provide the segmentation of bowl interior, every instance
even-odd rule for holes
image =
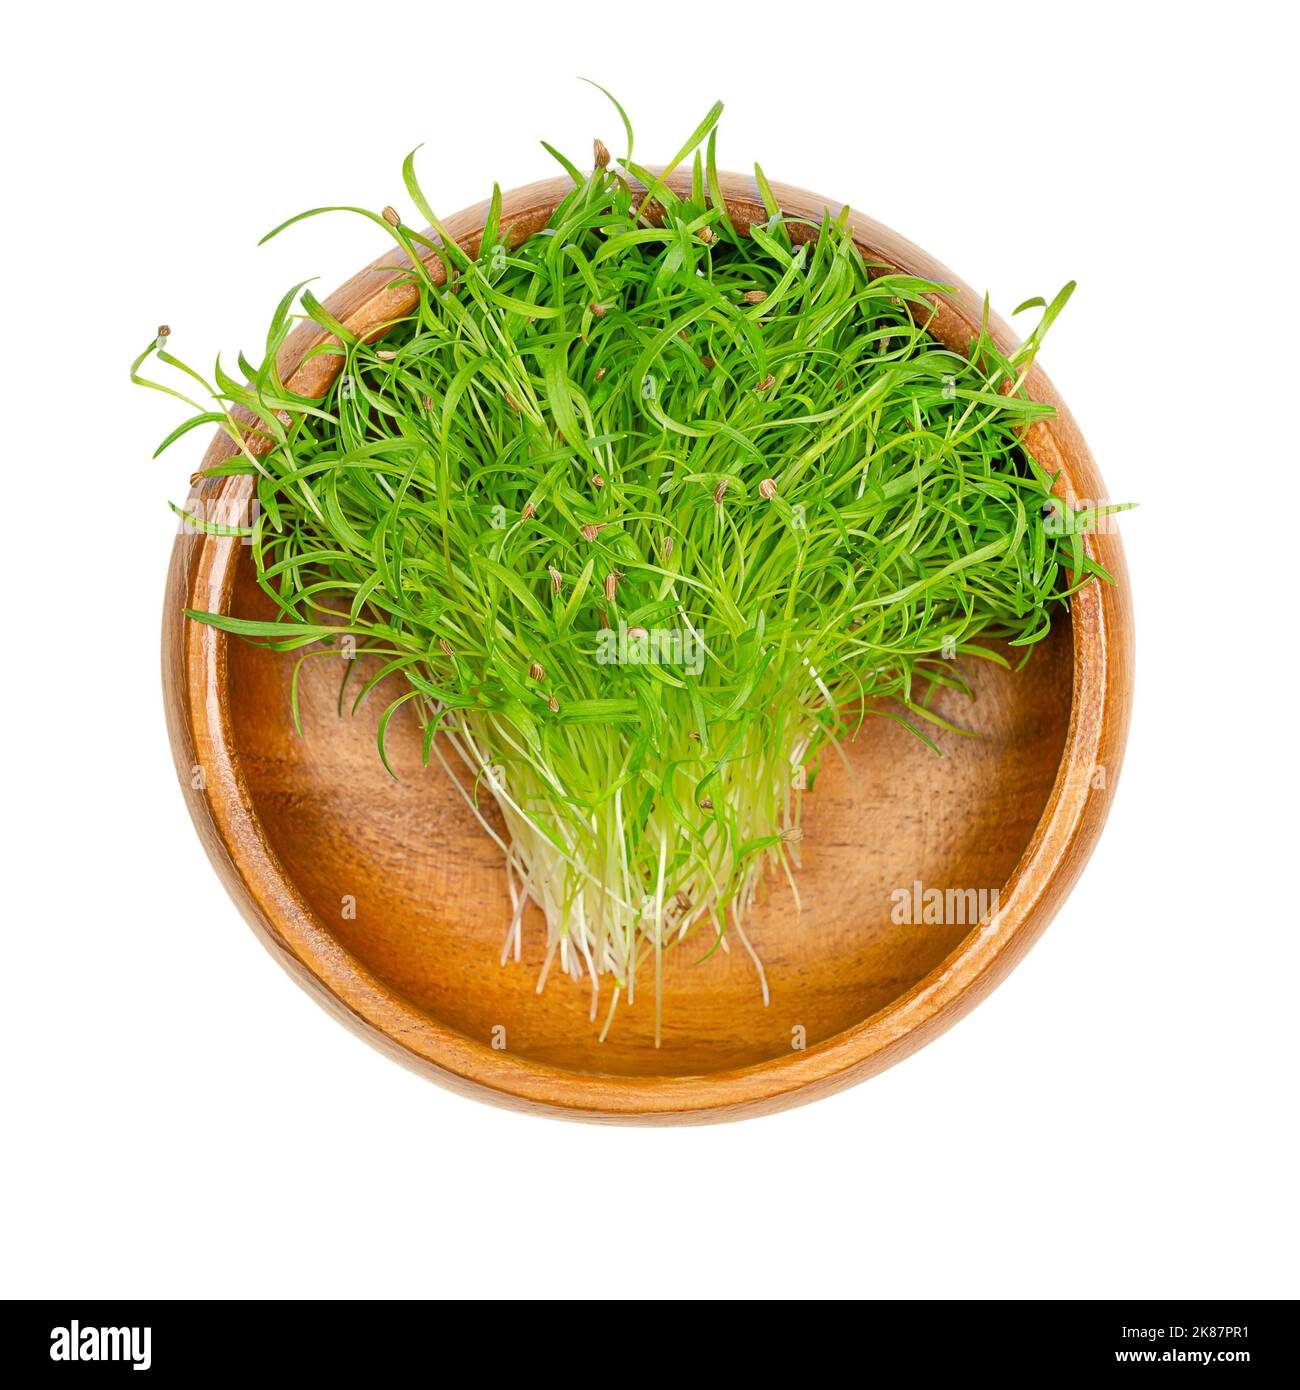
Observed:
[[[525,915],[522,960],[500,964],[512,912],[500,850],[476,822],[439,764],[421,765],[420,730],[402,709],[389,727],[386,744],[399,781],[389,779],[375,751],[375,727],[385,702],[378,694],[354,717],[337,713],[342,661],[330,655],[304,663],[300,679],[301,739],[293,731],[290,713],[292,658],[231,641],[227,668],[232,737],[263,832],[307,903],[338,944],[427,1017],[482,1045],[571,1071],[632,1076],[697,1076],[770,1060],[833,1037],[891,1003],[929,973],[965,938],[1021,858],[1047,803],[1064,748],[1071,705],[1072,649],[1069,620],[1062,614],[1025,669],[1015,673],[978,660],[964,664],[976,698],[946,692],[935,706],[978,737],[940,734],[941,757],[889,718],[869,717],[841,760],[831,754],[805,803],[799,912],[788,883],[771,878],[747,931],[767,973],[771,1004],[765,1007],[755,966],[738,942],[702,961],[712,941],[700,935],[676,946],[666,957],[661,1048],[654,1048],[654,981],[646,976],[632,1006],[621,1000],[605,1042],[597,1040],[611,994],[604,979],[593,1024],[591,989],[554,971],[540,996],[535,990],[546,944],[544,920],[534,907]],[[246,553],[239,557],[232,611],[253,617],[265,606]],[[944,911],[932,911],[934,888],[944,894]]]

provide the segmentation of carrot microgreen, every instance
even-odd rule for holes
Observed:
[[[133,368],[153,353],[206,387],[216,411],[174,391],[200,412],[164,440],[213,421],[240,439],[242,455],[209,471],[254,473],[260,512],[250,553],[278,615],[269,622],[195,611],[189,617],[306,660],[345,633],[377,664],[350,699],[353,709],[383,689],[379,756],[392,718],[405,705],[425,727],[424,758],[452,768],[473,812],[503,849],[514,908],[502,957],[520,956],[525,902],[543,908],[548,942],[539,990],[553,966],[589,984],[593,1019],[607,980],[606,1025],[651,969],[657,1020],[665,949],[692,936],[702,957],[736,942],[761,967],[744,931],[766,872],[797,880],[802,796],[824,755],[874,713],[898,719],[927,742],[953,726],[932,705],[936,690],[966,687],[957,657],[1007,662],[1000,645],[1031,648],[1075,590],[1100,574],[1074,532],[1048,526],[1053,480],[1026,451],[1025,427],[1052,414],[1019,389],[1042,336],[1074,287],[1053,299],[1021,349],[1006,355],[983,326],[963,354],[936,342],[925,327],[945,286],[866,263],[844,213],[811,226],[785,217],[761,169],[754,174],[769,220],[740,238],[727,220],[715,160],[717,104],[671,162],[694,170],[687,193],[631,163],[632,127],[619,165],[600,144],[590,173],[550,148],[574,183],[542,233],[514,247],[498,241],[502,198],[494,188],[480,252],[474,259],[441,228],[408,156],[402,180],[431,235],[413,233],[393,210],[345,209],[377,221],[412,261],[417,306],[376,342],[357,339],[300,284],[276,309],[262,361],[209,383],[154,342]],[[295,305],[329,332],[343,368],[320,401],[294,396],[275,371]],[[445,284],[422,269],[428,253],[442,260]],[[256,417],[254,450],[234,408]],[[482,812],[490,794],[507,834]]]

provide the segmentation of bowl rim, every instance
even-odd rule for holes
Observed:
[[[1117,785],[1131,709],[1133,662],[1132,602],[1119,535],[1108,530],[1084,535],[1085,549],[1114,576],[1114,584],[1089,583],[1071,601],[1073,664],[1071,711],[1062,756],[1043,814],[1000,894],[995,926],[976,926],[948,956],[895,1000],[842,1032],[787,1056],[709,1074],[640,1077],[581,1072],[493,1050],[430,1017],[377,977],[337,941],[303,899],[263,832],[243,770],[230,718],[226,635],[184,618],[183,609],[228,610],[240,540],[186,532],[174,541],[163,611],[163,685],[173,755],[186,802],[206,851],[235,903],[273,955],[322,1004],[377,1048],[445,1087],[501,1105],[578,1119],[631,1123],[708,1122],[761,1114],[810,1101],[874,1075],[923,1046],[957,1021],[1007,976],[1052,919],[1095,847]],[[856,242],[870,260],[953,287],[949,295],[933,296],[935,337],[964,344],[983,313],[983,300],[935,259],[884,225],[853,210],[850,219]],[[1068,505],[1108,495],[1075,420],[1036,363],[1025,380],[1026,395],[1056,407],[1057,415],[1032,427],[1027,439]],[[411,306],[413,291],[393,282],[396,259],[390,252],[361,271],[324,302],[330,313],[358,336],[373,337]],[[321,395],[342,362],[337,356],[302,357],[329,337],[312,322],[293,331],[278,358],[282,377],[300,395]],[[513,245],[540,229],[572,183],[557,176],[503,194],[500,226]],[[728,216],[741,234],[768,217],[754,178],[725,172],[719,176]],[[781,210],[814,226],[844,206],[786,183],[771,187]],[[189,494],[192,506],[238,505],[252,494],[249,477],[200,480]],[[444,220],[448,234],[475,255],[489,206],[485,201]],[[230,439],[218,432],[202,462],[208,468],[234,452]],[[1017,341],[1003,320],[990,315],[989,331],[1008,352]],[[443,266],[431,252],[429,273],[441,280]],[[667,184],[680,192],[690,181],[678,173]]]

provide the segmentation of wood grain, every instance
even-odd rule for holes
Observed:
[[[588,1020],[590,991],[558,976],[534,993],[545,927],[535,910],[527,920],[523,962],[498,964],[509,913],[499,852],[468,815],[440,769],[422,769],[414,721],[396,719],[388,735],[400,783],[386,777],[374,751],[374,712],[343,720],[335,713],[339,671],[331,657],[304,667],[304,739],[296,738],[287,713],[290,662],[183,619],[185,606],[257,616],[264,601],[237,540],[179,535],[168,579],[163,625],[164,681],[172,748],[191,812],[209,855],[239,908],[287,970],[363,1037],[427,1076],[481,1099],[577,1118],[630,1122],[710,1121],[754,1114],[809,1100],[882,1070],[947,1028],[1001,980],[1047,925],[1087,860],[1117,785],[1132,693],[1132,623],[1127,578],[1117,535],[1089,535],[1086,545],[1118,582],[1087,587],[1023,673],[974,663],[975,702],[952,701],[948,712],[982,737],[948,740],[939,759],[890,721],[873,719],[807,798],[803,912],[796,915],[788,887],[772,882],[751,934],[769,975],[772,1005],[764,1009],[752,964],[739,949],[699,964],[692,944],[671,954],[666,971],[663,1048],[654,1049],[652,996],[621,1012],[604,1045]],[[945,267],[878,223],[855,215],[855,238],[873,260],[961,287],[938,301],[932,332],[955,348],[966,346],[982,305]],[[1027,393],[1059,409],[1029,440],[1068,501],[1107,495],[1081,434],[1044,375],[1034,368]],[[998,890],[997,930],[894,922],[894,890],[923,885]],[[411,290],[392,285],[392,271],[369,267],[331,296],[326,307],[357,334],[371,336],[410,307]],[[319,396],[340,359],[302,356],[325,335],[305,324],[289,340],[279,365],[295,390]],[[554,179],[508,193],[503,218],[516,242],[543,226],[568,184]],[[740,231],[766,216],[751,179],[723,176],[728,213]],[[812,221],[840,206],[793,187],[775,186],[783,209]],[[194,492],[206,507],[247,497],[248,478],[203,481]],[[473,253],[486,206],[447,219],[450,233]],[[217,437],[204,464],[229,456],[230,440]],[[1003,323],[993,324],[1004,348],[1015,342]]]

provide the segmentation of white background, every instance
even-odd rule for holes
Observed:
[[[2,1293],[19,1296],[1295,1296],[1296,965],[1295,76],[1296,27],[1282,6],[725,4],[272,5],[35,7],[11,18],[6,130],[4,803]],[[1125,772],[1106,833],[1082,882],[1026,964],[965,1022],[890,1073],[814,1106],[744,1124],[681,1131],[608,1129],[523,1118],[456,1098],[392,1064],[339,1027],[274,966],[220,889],[185,815],[166,744],[158,677],[158,623],[172,518],[197,452],[149,456],[178,415],[165,400],[127,386],[127,362],[165,320],[182,356],[254,350],[282,288],[314,272],[327,290],[376,253],[375,229],[358,219],[320,219],[258,251],[256,238],[288,213],[326,202],[401,203],[400,159],[425,140],[424,186],[447,211],[552,171],[538,138],[583,156],[594,133],[616,146],[616,121],[581,73],[613,86],[633,115],[641,158],[667,157],[716,97],[726,100],[720,161],[826,191],[899,228],[1007,309],[1074,276],[1081,285],[1042,359],[1087,432],[1113,495],[1143,502],[1124,524],[1139,620],[1137,707]]]

